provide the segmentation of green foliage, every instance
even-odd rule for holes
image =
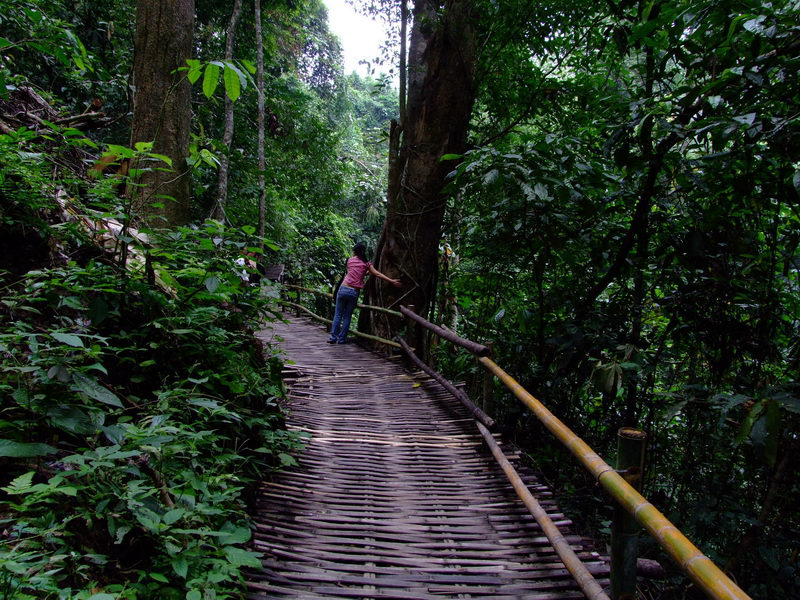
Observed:
[[[301,284],[321,284],[325,286],[333,286],[344,271],[345,260],[352,254],[352,248],[357,236],[357,231],[352,221],[328,212],[322,213],[315,218],[298,212],[292,223],[292,234],[288,240],[284,250],[283,258],[290,276]]]
[[[41,0],[13,0],[0,2],[0,29],[6,43],[0,40],[0,94],[5,94],[7,86],[31,85],[46,95],[54,95],[53,101],[66,105],[71,113],[98,110],[90,104],[95,97],[102,102],[102,110],[111,115],[124,114],[129,108],[128,76],[133,52],[131,41],[135,19],[131,19],[131,8],[129,4],[114,1],[102,3],[45,2]],[[123,123],[114,123],[109,134],[124,139]]]
[[[279,359],[257,343],[252,332],[262,319],[273,317],[271,300],[243,282],[236,261],[245,251],[260,252],[253,235],[258,195],[254,119],[252,15],[244,14],[234,61],[219,61],[225,37],[218,34],[229,15],[219,4],[197,2],[196,54],[185,67],[185,76],[197,86],[190,157],[200,225],[166,232],[133,232],[130,198],[116,196],[117,188],[134,178],[99,176],[90,186],[78,176],[102,147],[119,162],[130,158],[139,169],[171,169],[169,158],[152,153],[147,141],[127,149],[127,124],[133,19],[129,5],[30,1],[0,3],[0,86],[30,84],[47,100],[76,115],[96,96],[112,128],[91,133],[55,125],[23,127],[0,138],[0,395],[0,597],[17,598],[220,598],[236,596],[242,569],[259,565],[257,556],[249,550],[243,495],[254,478],[271,469],[291,465],[299,440],[285,431],[276,399],[282,394]],[[317,282],[333,278],[363,226],[376,232],[382,215],[380,135],[392,106],[390,93],[373,93],[371,83],[355,82],[350,96],[341,74],[338,41],[328,32],[322,2],[272,3],[264,15],[267,79],[267,160],[268,234],[292,254],[286,261],[295,274]],[[231,151],[230,227],[201,222],[215,189],[222,123],[220,86],[235,103],[236,131]],[[81,223],[84,216],[90,221],[105,219],[110,232],[88,236]],[[78,211],[61,223],[62,206],[54,204],[53,173],[62,199]],[[267,240],[268,253],[278,253],[277,245]]]
[[[342,77],[339,43],[328,29],[321,1],[272,5],[264,14],[266,135],[265,146],[266,221],[267,235],[282,247],[314,247],[314,238],[300,244],[304,222],[334,222],[337,214],[352,219],[360,234],[347,225],[348,235],[367,240],[376,239],[384,213],[385,152],[389,118],[397,114],[397,102],[392,91],[357,76]],[[256,223],[258,202],[257,138],[255,134],[256,96],[249,85],[234,106],[234,138],[229,151],[216,138],[223,137],[219,98],[204,93],[198,100],[197,115],[203,131],[198,134],[193,163],[199,166],[195,182],[200,214],[208,214],[217,195],[217,173],[204,167],[209,156],[229,152],[230,174],[227,215],[234,225]],[[189,75],[198,85],[209,76],[209,87],[220,78],[207,70],[223,52],[223,37],[215,34],[226,26],[229,14],[209,4],[198,3],[198,57],[190,63]],[[235,57],[245,68],[255,62],[252,14],[245,9],[236,36]],[[325,245],[338,246],[335,238]]]
[[[480,90],[474,122],[474,147],[454,169],[446,241],[455,254],[442,256],[438,317],[470,338],[494,341],[497,359],[603,454],[612,457],[614,433],[619,425],[638,425],[649,432],[651,454],[646,492],[706,552],[735,572],[737,580],[755,597],[791,597],[797,585],[798,487],[796,453],[800,316],[798,297],[798,127],[790,99],[798,96],[796,44],[797,3],[658,2],[616,6],[575,3],[485,3],[480,14],[492,23],[478,70]],[[563,490],[577,492],[573,512],[590,516],[588,525],[600,531],[609,514],[602,506],[589,511],[585,495],[592,493],[582,475],[568,475],[560,449],[537,444],[536,458]],[[499,388],[495,413],[509,433],[539,441],[539,426]],[[444,351],[437,357],[456,379],[472,380],[477,395],[480,379],[473,364]]]
[[[3,474],[0,478],[0,591],[4,598],[137,598],[232,597],[243,568],[260,565],[256,554],[242,546],[250,537],[241,495],[250,481],[287,462],[286,451],[297,446],[299,440],[282,429],[280,362],[254,340],[253,328],[272,314],[271,299],[243,281],[235,261],[245,250],[258,250],[251,232],[226,228],[216,222],[152,234],[149,247],[129,247],[149,256],[122,269],[113,254],[100,250],[78,227],[51,224],[44,217],[56,207],[43,193],[50,178],[45,164],[29,162],[13,136],[0,136],[0,159],[5,182],[0,191],[11,200],[2,214],[4,231],[16,231],[36,222],[40,243],[70,258],[55,261],[47,250],[38,255],[38,268],[2,273],[0,356],[0,462]],[[93,203],[116,215],[116,200],[97,188]]]
[[[59,18],[43,8],[44,3],[32,0],[25,2],[3,2],[0,23],[4,36],[0,40],[0,95],[6,95],[6,86],[14,81],[19,70],[19,61],[24,65],[28,54],[34,54],[52,64],[57,64],[71,76],[82,74],[90,68],[88,53],[86,47],[74,33],[70,24]]]
[[[205,98],[212,98],[218,85],[220,73],[222,73],[225,92],[227,97],[234,102],[239,98],[241,91],[247,87],[248,83],[253,83],[252,78],[254,67],[249,61],[243,61],[237,65],[236,61],[211,61],[203,66],[199,60],[193,59],[187,60],[186,76],[190,83],[194,84],[203,76],[202,89]]]
[[[389,122],[399,118],[396,93],[379,82],[369,78],[363,79],[354,73],[346,77],[346,85],[343,92],[337,100],[339,104],[338,112],[344,116],[344,125],[341,154],[346,163],[349,184],[335,204],[337,213],[352,218],[362,232],[361,239],[374,244],[377,240],[385,215],[388,144]]]

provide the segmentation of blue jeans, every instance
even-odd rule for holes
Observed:
[[[345,343],[350,324],[353,311],[356,306],[359,293],[357,289],[341,284],[336,299],[335,313],[330,334],[330,341],[335,341],[339,343]]]

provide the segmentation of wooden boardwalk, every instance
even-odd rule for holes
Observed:
[[[407,372],[398,361],[385,359],[351,344],[329,346],[322,328],[293,317],[288,324],[274,324],[260,334],[263,339],[284,338],[281,344],[297,375],[290,389],[290,428],[312,434],[306,448],[296,456],[300,464],[261,486],[256,505],[254,547],[264,553],[263,571],[249,573],[248,598],[369,599],[426,600],[448,598],[511,600],[520,599],[540,600],[584,597],[493,459],[468,413],[437,384],[421,374]],[[529,487],[603,586],[607,585],[607,567],[601,558],[569,530],[570,522],[558,511],[547,488],[520,469]]]

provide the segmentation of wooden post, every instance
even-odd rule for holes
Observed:
[[[638,538],[639,526],[631,515],[617,504],[614,508],[611,533],[611,599],[616,600],[636,600],[636,573],[638,554]],[[628,483],[640,491],[643,476],[644,454],[646,434],[638,429],[623,427],[618,430],[618,444],[617,469]]]
[[[405,321],[405,329],[404,336],[407,341],[409,345],[413,345],[414,341],[414,335],[413,337],[414,329],[416,324],[410,317],[406,316]],[[415,311],[415,305],[409,305],[405,308],[413,312]]]
[[[399,333],[399,337],[403,338],[409,346],[416,346],[414,334],[416,323],[407,315],[405,315],[404,322],[405,327],[403,333]],[[406,354],[404,360],[405,367],[411,369],[416,366],[409,355]],[[411,311],[415,311],[415,305],[408,305],[406,308]]]
[[[491,416],[496,416],[494,413],[494,375],[490,372],[481,368],[483,373],[482,386],[482,392],[481,396],[482,400],[482,409]],[[490,350],[490,352],[493,351],[493,342],[488,342],[485,344]]]

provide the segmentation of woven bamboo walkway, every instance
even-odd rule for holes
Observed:
[[[440,600],[444,598],[549,600],[583,597],[537,525],[513,491],[464,409],[433,381],[418,373],[408,373],[397,360],[387,360],[351,344],[329,346],[322,328],[293,317],[288,324],[275,324],[259,334],[265,340],[283,337],[281,344],[297,375],[290,389],[290,428],[312,434],[306,449],[298,454],[299,467],[284,472],[276,481],[262,484],[256,503],[254,547],[264,553],[263,571],[249,573],[248,598]],[[607,566],[581,538],[570,533],[570,522],[559,511],[546,487],[520,469],[530,488],[593,573],[607,586]]]

